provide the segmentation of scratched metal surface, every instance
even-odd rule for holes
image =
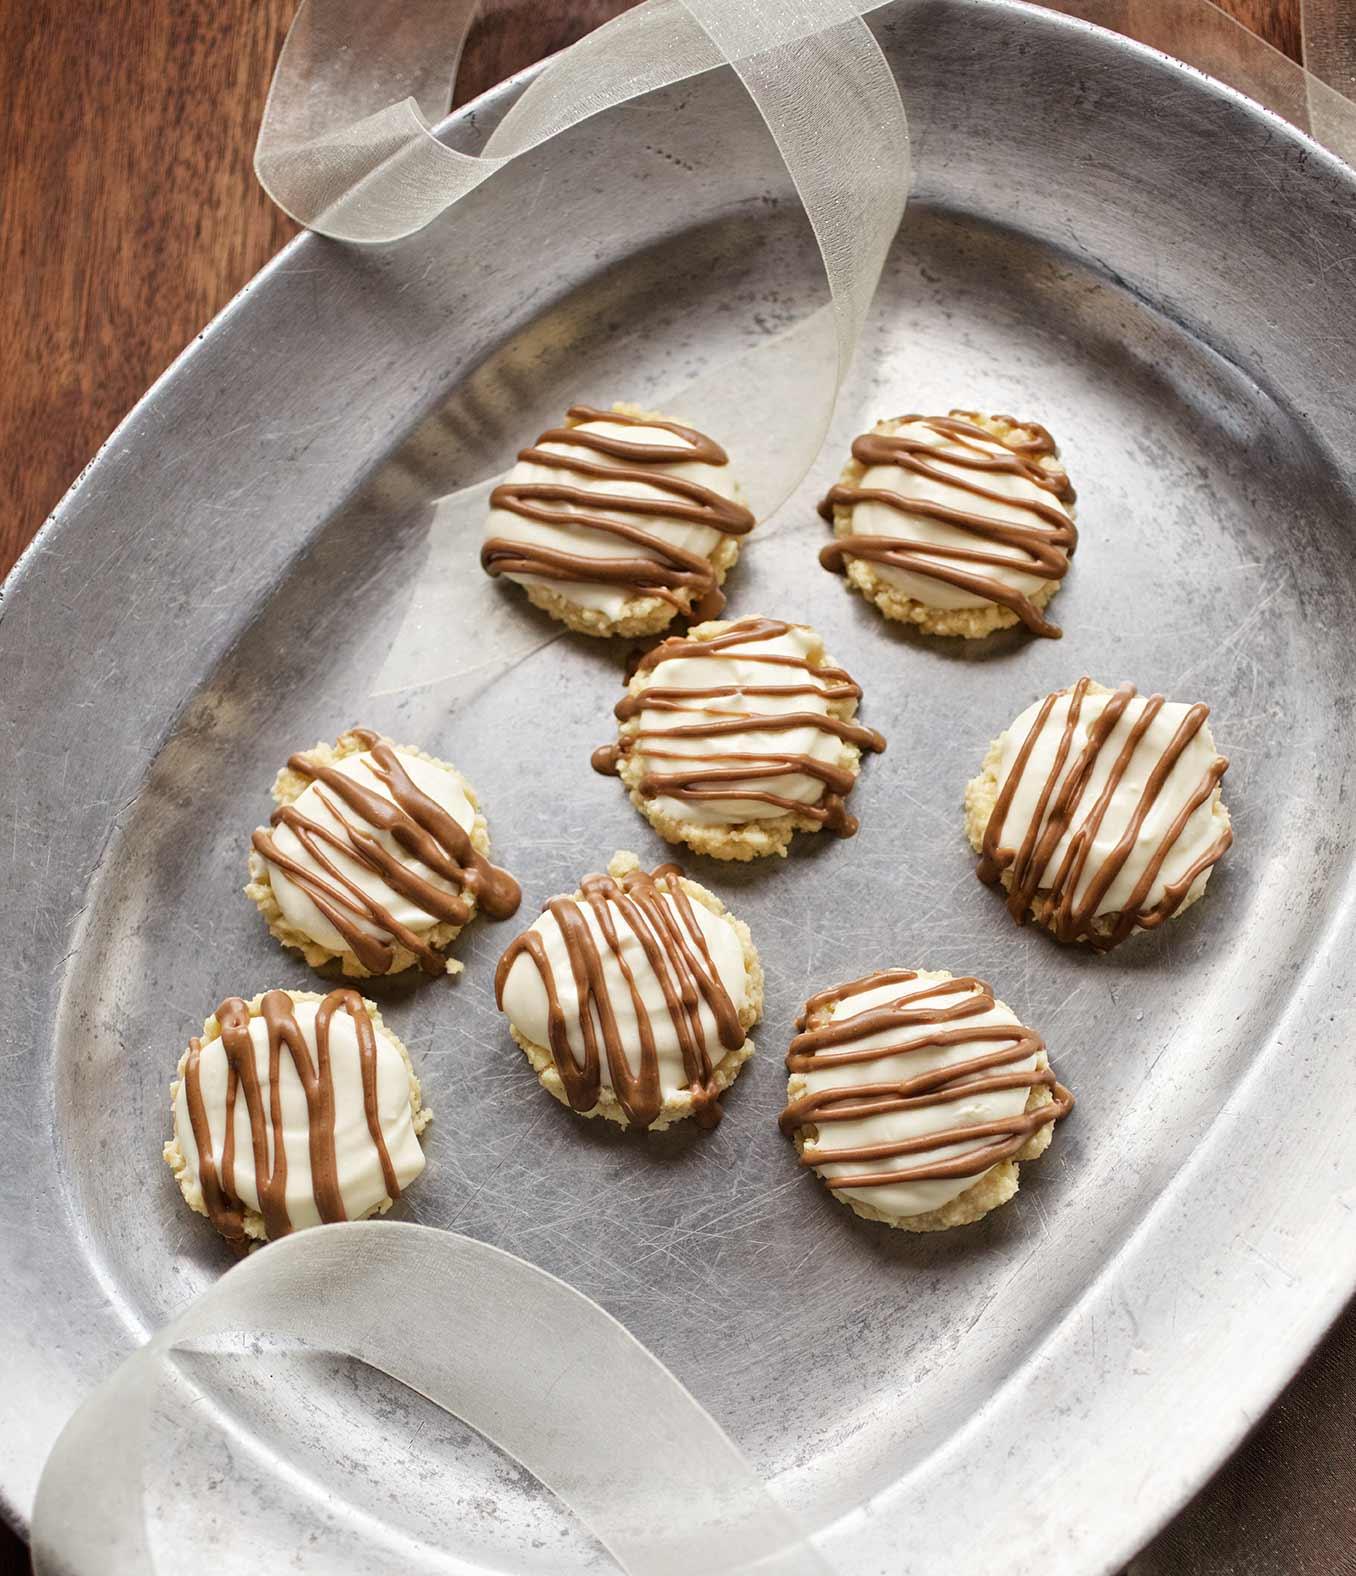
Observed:
[[[1356,1282],[1356,1155],[1351,1144],[1352,674],[1356,182],[1310,144],[1235,96],[1122,40],[1015,5],[931,0],[890,6],[871,20],[900,74],[915,131],[918,188],[832,435],[799,496],[754,537],[731,585],[733,608],[812,620],[867,689],[863,713],[891,742],[860,783],[856,841],[803,840],[784,865],[691,865],[751,924],[768,972],[768,1014],[720,1129],[641,1138],[576,1120],[539,1090],[492,1008],[491,969],[513,927],[476,925],[458,982],[375,985],[436,1109],[426,1171],[399,1215],[466,1231],[534,1259],[600,1300],[684,1378],[821,1533],[828,1557],[851,1572],[1105,1572],[1126,1556],[1206,1477],[1294,1369]],[[225,1267],[209,1227],[184,1211],[160,1156],[169,1075],[184,1039],[223,993],[312,983],[239,896],[245,840],[285,753],[361,718],[457,761],[483,792],[498,855],[524,879],[526,912],[622,847],[663,850],[587,756],[606,735],[624,652],[559,634],[504,588],[489,615],[543,644],[509,671],[480,669],[461,684],[368,698],[423,561],[429,500],[498,468],[572,398],[641,398],[697,375],[815,299],[815,259],[768,149],[726,75],[696,83],[700,116],[662,95],[574,133],[495,179],[446,226],[365,255],[306,238],[288,249],[151,393],[97,459],[9,584],[0,634],[13,882],[0,922],[6,1005],[3,1324],[10,1357],[0,1477],[9,1514],[26,1519],[44,1450],[86,1387]],[[888,962],[978,972],[1043,1033],[1080,1104],[1014,1203],[975,1228],[922,1239],[859,1222],[799,1171],[775,1127],[790,1020],[807,990]],[[1018,930],[972,874],[959,797],[989,738],[1035,696],[1085,671],[1212,704],[1238,842],[1188,917],[1101,960]],[[1030,413],[1053,427],[1079,490],[1083,546],[1056,606],[1063,642],[931,643],[887,626],[813,560],[823,532],[811,509],[854,431],[879,414],[955,403]],[[462,1570],[597,1568],[606,1557],[522,1475],[410,1395],[311,1358],[288,1455],[304,1470],[334,1446],[401,1463],[398,1492],[375,1471],[370,1512],[419,1533],[455,1524]],[[548,187],[562,222],[549,247],[505,247],[500,224]],[[264,1390],[229,1403],[266,1464],[277,1417]],[[627,246],[598,245],[589,224],[624,197]],[[492,117],[513,84],[470,113]],[[485,637],[449,627],[453,649]]]

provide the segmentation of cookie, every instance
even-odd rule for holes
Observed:
[[[1078,538],[1073,516],[1075,493],[1061,464],[1053,437],[1039,424],[954,410],[948,417],[906,416],[883,422],[853,442],[850,461],[819,507],[837,537],[819,555],[824,567],[840,573],[888,618],[917,625],[926,634],[975,637],[1022,623],[1034,634],[1056,638],[1062,633],[1041,611],[1061,585]]]
[[[423,1169],[425,1160],[418,1136],[431,1118],[404,1044],[384,1025],[375,1004],[343,987],[326,996],[273,989],[247,1002],[236,996],[223,1001],[182,1056],[170,1091],[175,1134],[162,1151],[190,1208],[206,1216],[237,1253],[307,1226],[383,1214]]]
[[[865,1218],[915,1232],[935,1231],[973,1222],[1012,1197],[1018,1189],[1019,1162],[1034,1160],[1049,1146],[1054,1123],[1072,1108],[1073,1096],[1054,1079],[1041,1036],[1024,1026],[984,981],[947,972],[886,969],[812,996],[805,1004],[788,1055],[788,1103],[779,1120],[783,1132],[795,1138],[802,1165],[813,1168],[838,1199]]]
[[[621,724],[618,741],[594,753],[594,769],[621,776],[635,805],[665,839],[719,859],[748,860],[772,854],[784,856],[795,831],[828,828],[846,837],[858,829],[844,802],[857,780],[862,750],[884,750],[882,735],[853,721],[862,690],[825,652],[820,635],[808,626],[752,616],[735,622],[710,621],[660,644],[641,659],[615,712]]]
[[[488,861],[489,837],[474,791],[455,768],[410,746],[396,746],[370,730],[355,728],[342,735],[333,748],[323,743],[290,758],[274,783],[271,824],[253,832],[246,892],[264,916],[273,935],[316,967],[337,958],[344,975],[363,977],[398,972],[417,964],[432,976],[461,969],[441,954],[481,907],[493,918],[505,918],[517,910],[521,893],[514,878]]]
[[[656,1131],[689,1116],[708,1128],[720,1119],[719,1097],[755,1049],[746,1034],[762,1014],[762,969],[747,928],[714,895],[670,864],[647,874],[633,853],[619,852],[604,875],[586,875],[573,895],[550,899],[539,919],[505,951],[496,971],[496,998],[515,1038],[548,1092],[580,1114]]]
[[[982,769],[966,789],[967,834],[979,857],[979,878],[1006,891],[1008,911],[1019,925],[1031,915],[1063,942],[1085,942],[1104,952],[1136,931],[1155,928],[1199,899],[1215,864],[1232,843],[1231,821],[1219,788],[1229,761],[1218,754],[1208,722],[1208,706],[1167,701],[1160,693],[1143,698],[1128,682],[1112,691],[1086,678],[1029,706],[991,745]]]
[[[577,404],[568,410],[564,425],[544,432],[494,491],[480,562],[487,573],[517,581],[534,604],[575,631],[596,636],[638,636],[660,632],[677,616],[714,617],[726,603],[720,587],[739,554],[739,544],[755,523],[731,474],[728,455],[715,440],[689,426],[622,404],[605,411]]]

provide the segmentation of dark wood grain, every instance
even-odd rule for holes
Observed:
[[[1298,61],[1302,58],[1299,0],[1217,0],[1222,8],[1274,47]],[[1182,8],[1185,14],[1190,14],[1191,4],[1184,4]]]
[[[0,0],[0,280],[0,331],[5,387],[0,416],[0,576],[6,571],[92,454],[153,379],[295,231],[253,180],[252,148],[271,72],[296,3],[290,0]],[[489,0],[468,42],[458,83],[458,100],[470,97],[626,9],[633,0]]]
[[[8,0],[0,5],[0,345],[5,395],[0,409],[0,573],[5,572],[80,469],[149,383],[293,232],[253,181],[250,158],[266,87],[296,0]],[[1127,1576],[1348,1576],[1356,1572],[1356,1518],[1349,1464],[1356,1456],[1356,1313],[1349,1312],[1249,1441],[1185,1512],[1131,1566]],[[458,89],[459,103],[624,10],[632,0],[488,0],[465,53]],[[1299,0],[1221,0],[1226,9],[1276,47],[1300,58]],[[27,1572],[24,1548],[0,1527],[0,1574]]]
[[[284,35],[289,0],[177,0],[169,7],[147,0],[108,4],[60,0],[0,3],[0,160],[3,224],[0,230],[0,335],[6,374],[2,439],[4,508],[0,523],[0,566],[6,569],[89,457],[153,378],[289,235],[290,226],[251,180],[250,149],[271,67]]]

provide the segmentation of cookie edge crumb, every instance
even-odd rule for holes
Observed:
[[[268,862],[251,844],[247,855],[249,879],[243,890],[263,917],[271,934],[286,948],[299,953],[310,967],[318,970],[337,958],[342,975],[349,979],[392,978],[420,965],[416,955],[392,939],[393,960],[389,969],[375,977],[349,949],[337,953],[287,922],[273,890]],[[381,739],[400,752],[425,761],[448,772],[457,781],[475,814],[469,837],[476,851],[488,858],[491,849],[487,823],[474,788],[457,767],[415,746],[398,744],[382,735]],[[323,740],[300,754],[321,764],[334,764],[366,750],[354,729],[340,735],[333,746]],[[474,891],[464,888],[462,894],[470,912],[462,925],[443,920],[424,931],[431,947],[443,952],[475,918],[478,910]],[[285,766],[276,775],[271,793],[277,806],[295,803],[311,780]],[[450,957],[445,960],[445,973],[452,975],[462,972],[464,964]]]
[[[684,874],[679,878],[683,889],[691,899],[729,922],[740,942],[746,970],[746,1003],[739,1016],[746,1035],[761,1019],[764,1000],[764,972],[748,925],[729,910],[713,892]],[[601,1089],[599,1102],[587,1112],[573,1111],[550,1049],[529,1039],[509,1020],[510,1034],[532,1067],[542,1088],[579,1117],[604,1119],[630,1129],[623,1108],[610,1087]],[[726,1053],[713,1067],[713,1080],[722,1095],[734,1082],[741,1068],[755,1054],[755,1042],[747,1036],[743,1045]],[[690,1091],[683,1090],[665,1099],[656,1120],[644,1131],[657,1132],[693,1115],[693,1100]],[[607,873],[617,880],[643,865],[636,854],[622,849],[608,862]],[[580,902],[584,896],[578,888],[571,896]]]
[[[597,609],[585,608],[546,585],[514,581],[535,607],[574,632],[595,638],[639,638],[664,632],[676,619],[689,617],[697,593],[691,589],[677,591],[679,608],[661,597],[645,596],[629,599],[615,618]],[[723,534],[707,556],[714,573],[714,587],[719,590],[740,556],[742,538]],[[683,426],[694,424],[626,402],[614,402],[609,409],[614,413],[656,421],[679,421]],[[732,486],[734,501],[748,507],[748,499],[737,479]],[[583,423],[567,416],[564,423],[569,428]]]
[[[672,845],[684,845],[697,853],[722,861],[747,862],[766,857],[785,857],[797,831],[820,833],[824,825],[808,815],[793,813],[739,823],[701,823],[679,819],[658,809],[656,799],[647,799],[638,788],[644,773],[633,755],[622,755],[616,772],[628,792],[631,803],[660,836]],[[709,642],[731,628],[739,620],[717,619],[692,627],[683,638]],[[843,739],[836,765],[852,772],[854,787],[861,774],[861,748]],[[818,643],[816,656],[810,657],[815,671],[829,667],[841,667],[825,649],[822,636],[813,625],[799,624],[792,626],[810,631]],[[829,702],[828,714],[845,721],[855,717],[860,703],[854,699]],[[626,694],[639,695],[646,690],[645,674],[637,673],[628,681]],[[618,742],[639,732],[640,722],[637,717],[619,727]]]
[[[202,1193],[200,1180],[179,1143],[176,1119],[178,1094],[185,1075],[189,1051],[187,1046],[182,1053],[170,1086],[170,1104],[172,1135],[162,1146],[162,1157],[169,1166],[185,1201],[195,1213],[210,1218]],[[408,1051],[402,1040],[383,1021],[380,1010],[375,1002],[363,997],[362,1002],[375,1031],[393,1045],[404,1061],[409,1080],[411,1110],[414,1132],[418,1138],[433,1118],[433,1112],[423,1104],[421,1084]],[[245,1205],[243,1212],[243,1230],[252,1241],[251,1250],[268,1240],[263,1215]],[[214,1012],[205,1019],[200,1037],[204,1045],[220,1036],[220,1024]],[[309,1001],[322,1002],[328,993],[291,990],[280,987],[294,1004]],[[363,1219],[386,1213],[395,1201],[386,1198],[356,1218]],[[266,992],[258,992],[247,1004],[251,1019],[261,1016],[261,1003]]]
[[[1023,624],[1019,614],[1003,605],[985,601],[957,608],[941,609],[908,596],[879,573],[872,562],[848,555],[844,564],[844,579],[889,620],[916,626],[921,633],[947,638],[979,638]],[[973,422],[1000,441],[1012,432],[1033,432],[1029,423],[1005,420],[979,412],[952,409],[948,416]],[[1063,578],[1045,581],[1027,595],[1030,602],[1042,611],[1065,582]],[[832,527],[836,538],[852,534],[853,505],[836,504],[833,508]],[[851,454],[838,479],[840,485],[858,486],[868,469]],[[877,422],[872,429],[873,434],[892,436],[900,425],[899,418]],[[1052,474],[1067,474],[1055,453],[1041,467]],[[1076,520],[1076,508],[1069,506],[1070,520]]]
[[[1017,1195],[1020,1184],[1020,1163],[1037,1160],[1052,1143],[1055,1123],[1048,1121],[1034,1131],[1017,1154],[987,1169],[969,1187],[935,1210],[907,1217],[877,1208],[856,1195],[867,1190],[833,1189],[813,1166],[807,1166],[832,1198],[862,1218],[914,1233],[930,1233],[976,1222]],[[1036,1085],[1030,1090],[1024,1110],[1028,1113],[1054,1101],[1054,1096],[1046,1085]],[[820,1136],[817,1124],[807,1122],[796,1129],[794,1141],[798,1156],[803,1156],[807,1142],[812,1142]],[[790,1073],[787,1082],[788,1101],[794,1101],[809,1091],[803,1073]],[[950,970],[916,970],[917,978],[928,983],[956,978]],[[1043,1048],[1036,1057],[1036,1068],[1044,1070],[1049,1067],[1048,1055]],[[995,997],[995,1005],[1012,1014],[1012,1009]]]
[[[979,772],[967,782],[964,798],[966,836],[975,854],[982,854],[984,834],[998,797],[1003,742],[1012,727],[1010,722],[989,744]],[[1054,935],[1053,910],[1050,888],[1038,888],[1026,910],[1026,916]],[[1212,863],[1199,877],[1167,923],[1174,922],[1203,897],[1214,867]],[[1222,798],[1222,784],[1216,783],[1210,802],[1212,816],[1220,832],[1232,826],[1230,813]],[[1096,941],[1109,943],[1120,915],[1117,910],[1095,917],[1091,928]],[[1012,892],[1013,876],[1010,868],[1005,868],[998,876],[1004,894]],[[1091,681],[1087,693],[1098,696],[1114,693],[1111,688]],[[1147,933],[1143,927],[1136,925],[1126,939]],[[1083,940],[1064,945],[1088,945]],[[1055,693],[1067,693],[1067,687]]]

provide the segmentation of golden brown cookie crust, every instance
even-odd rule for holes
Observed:
[[[577,633],[599,638],[638,638],[663,632],[676,618],[689,616],[696,593],[691,589],[674,591],[679,607],[660,597],[644,596],[628,599],[615,619],[598,609],[585,608],[549,587],[537,584],[521,585],[531,604]],[[708,556],[718,590],[740,555],[741,538],[723,534]],[[643,420],[681,420],[625,402],[614,402],[611,411]],[[738,482],[733,489],[736,502],[747,503]],[[565,417],[565,427],[582,425],[582,418]]]
[[[727,919],[741,943],[746,971],[746,1002],[738,1017],[747,1034],[762,1015],[765,976],[747,924],[728,911],[720,899],[699,883],[683,875],[679,882],[690,900]],[[563,1105],[570,1103],[550,1049],[533,1042],[511,1024],[510,1033],[533,1067],[543,1088]],[[755,1043],[747,1038],[742,1046],[725,1054],[713,1067],[713,1081],[721,1094],[734,1082],[743,1064],[755,1053]],[[666,1096],[661,1111],[647,1131],[661,1131],[693,1114],[693,1098],[689,1090]],[[598,1104],[588,1111],[574,1113],[586,1117],[600,1117],[623,1126],[629,1126],[625,1112],[610,1087],[603,1086]],[[607,873],[618,881],[642,864],[634,853],[619,850],[608,864]],[[574,899],[583,901],[583,891],[575,890]]]
[[[966,786],[964,802],[966,835],[974,851],[982,853],[984,836],[998,797],[1003,734],[991,741],[980,771]],[[1049,888],[1040,888],[1034,893],[1026,913],[1053,934],[1055,909]],[[1221,788],[1217,783],[1210,801],[1211,810],[1218,832],[1222,833],[1232,825],[1229,812],[1222,800]],[[1119,916],[1115,911],[1094,918],[1090,927],[1096,940],[1110,942]],[[1170,918],[1177,918],[1204,895],[1206,882],[1203,874]],[[1012,870],[1004,868],[999,877],[1004,892],[1011,892],[1013,881]],[[1091,695],[1106,695],[1114,692],[1107,687],[1090,681],[1086,692]],[[1139,926],[1132,934],[1140,933]]]
[[[1019,1189],[1020,1163],[1039,1158],[1051,1144],[1055,1123],[1049,1120],[1034,1130],[1016,1155],[989,1168],[966,1189],[935,1210],[907,1216],[879,1208],[863,1198],[863,1190],[829,1187],[828,1180],[816,1173],[835,1199],[863,1218],[917,1233],[940,1231],[975,1222],[1013,1197]],[[1048,1085],[1038,1084],[1031,1088],[1023,1110],[1029,1113],[1053,1102],[1054,1096]],[[798,1127],[793,1138],[799,1155],[804,1156],[806,1146],[820,1138],[819,1124],[805,1123]],[[788,1078],[788,1104],[793,1104],[809,1094],[809,1084],[803,1072],[791,1072]],[[941,983],[956,978],[949,970],[916,970],[915,981],[921,984]],[[1049,1069],[1048,1053],[1042,1048],[1035,1057],[1035,1067],[1042,1072]],[[994,1006],[1011,1014],[1012,1010],[1005,1002],[995,998]]]
[[[848,556],[844,566],[845,579],[888,619],[917,626],[923,633],[945,637],[978,638],[1021,624],[1020,615],[1003,605],[986,602],[962,608],[938,608],[913,599],[883,577],[873,562]],[[1031,440],[1037,436],[1032,426],[975,411],[951,410],[948,416],[973,423],[1001,441],[1014,433]],[[853,505],[834,504],[832,524],[836,537],[852,535]],[[851,455],[838,478],[841,485],[859,487],[868,468]],[[1062,580],[1049,580],[1029,593],[1028,600],[1038,609],[1044,609],[1062,585]],[[871,431],[878,435],[893,435],[901,425],[897,419],[877,422]],[[1063,468],[1056,458],[1047,455],[1039,463],[1051,474],[1063,474]]]
[[[421,1086],[407,1049],[398,1036],[384,1025],[379,1008],[368,998],[361,999],[375,1031],[396,1048],[405,1063],[409,1078],[411,1110],[415,1135],[420,1135],[434,1116],[422,1103]],[[162,1153],[186,1202],[193,1211],[205,1217],[210,1216],[202,1194],[200,1178],[179,1146],[177,1136],[173,1136],[164,1144]],[[263,1218],[259,1211],[243,1206],[243,1227],[245,1234],[260,1244],[268,1239]],[[190,1052],[185,1047],[170,1086],[170,1107],[172,1120]],[[204,1045],[220,1036],[220,1023],[213,1013],[204,1022],[200,1038]],[[320,1002],[326,999],[318,992],[285,991],[292,1003]],[[247,1003],[250,1019],[261,1016],[263,996],[268,992],[260,992]],[[363,1219],[388,1211],[393,1201],[386,1198],[357,1218]]]
[[[617,774],[627,788],[631,803],[669,844],[686,844],[697,853],[721,860],[746,862],[770,856],[785,857],[796,831],[821,832],[824,826],[810,815],[794,813],[736,824],[702,823],[676,818],[660,810],[655,799],[646,798],[638,789],[645,769],[633,754],[623,753],[617,763]],[[854,743],[841,739],[836,764],[856,778],[860,775],[861,749]],[[692,627],[685,638],[710,642],[732,627],[734,620],[714,620]],[[827,713],[841,720],[850,720],[859,709],[857,700],[838,700],[827,703]],[[812,659],[814,670],[839,666],[824,650],[822,639]],[[618,739],[633,737],[641,728],[638,716],[622,723]],[[647,675],[638,673],[629,681],[628,694],[644,694]]]
[[[1053,1137],[1054,1123],[1047,1122],[1034,1132],[1016,1156],[992,1167],[963,1192],[936,1210],[912,1216],[900,1216],[879,1209],[856,1196],[858,1190],[842,1189],[834,1192],[834,1197],[861,1217],[899,1229],[919,1233],[933,1232],[973,1223],[1012,1198],[1019,1190],[1019,1163],[1037,1159],[1048,1147]],[[1030,1112],[1051,1101],[1050,1091],[1044,1085],[1031,1089],[1025,1109]],[[795,1141],[798,1152],[803,1154],[806,1142],[818,1136],[818,1128],[810,1124],[796,1134]],[[804,1092],[804,1081],[793,1077],[789,1082],[790,1098],[794,1099]],[[1045,1068],[1048,1059],[1042,1054],[1037,1061],[1038,1067]]]
[[[285,947],[300,952],[308,965],[318,969],[337,958],[344,977],[368,978],[373,976],[350,949],[336,953],[288,923],[276,899],[267,862],[252,845],[247,856],[250,879],[243,891],[261,912],[273,936]],[[456,779],[476,815],[469,835],[473,848],[488,857],[490,848],[487,825],[473,788],[456,767],[416,747],[399,744],[383,737],[393,748],[442,768]],[[341,735],[333,746],[323,741],[302,754],[319,765],[333,765],[370,748],[360,732],[350,731]],[[464,888],[461,895],[469,910],[467,921],[460,925],[443,920],[424,931],[431,946],[440,950],[451,944],[476,915],[475,891]],[[285,766],[277,773],[272,790],[273,800],[280,806],[296,802],[311,780]],[[391,937],[392,964],[382,977],[393,976],[419,964],[416,956]],[[464,965],[448,957],[445,971],[450,974],[460,973]]]

